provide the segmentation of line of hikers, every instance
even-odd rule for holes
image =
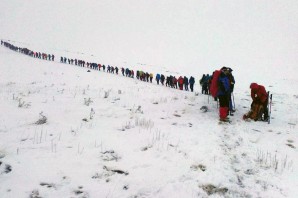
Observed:
[[[3,45],[8,48],[14,51],[19,52],[32,57],[41,59],[45,60],[54,61],[55,57],[53,54],[48,54],[34,51],[30,50],[27,48],[21,48],[13,45],[7,42],[1,40],[1,45]]]
[[[195,79],[192,75],[189,79],[186,76],[177,78],[176,77],[171,75],[166,77],[162,74],[156,74],[155,79],[158,85],[160,81],[163,86],[164,84],[168,87],[174,88],[182,90],[189,91],[188,86],[189,86],[192,93],[194,89]],[[93,63],[85,62],[84,60],[72,59],[65,57],[61,57],[60,60],[61,63],[65,63],[72,64],[83,67],[87,67],[87,68],[101,71],[101,67],[105,73],[106,69],[108,73],[115,73],[118,75],[119,68],[118,67],[110,66],[111,65],[106,66],[98,63]],[[152,83],[154,75],[151,73],[146,72],[137,70],[136,73],[136,78],[139,80]],[[126,77],[134,78],[135,74],[134,70],[127,68],[122,67],[121,70],[122,75]]]
[[[191,76],[189,79],[185,76],[183,77],[181,76],[177,78],[171,75],[166,77],[162,74],[156,74],[155,79],[158,85],[160,81],[162,85],[166,84],[167,87],[176,88],[182,90],[189,91],[188,87],[190,87],[191,93],[194,90],[195,78]],[[106,71],[109,73],[116,73],[118,76],[119,68],[117,67],[91,62],[87,62],[84,60],[69,58],[60,56],[60,63],[64,63],[89,68],[87,69],[92,69],[101,71],[101,68],[104,72]],[[24,54],[29,56],[46,60],[54,61],[55,56],[50,54],[42,53],[33,51],[26,48],[21,48],[13,45],[7,42],[1,40],[1,44],[8,48],[17,52],[20,52]],[[137,70],[136,73],[136,78],[139,80],[152,83],[154,75],[151,73],[146,72]],[[134,70],[127,68],[122,67],[121,72],[123,76],[134,78],[135,74]]]
[[[185,76],[183,77],[181,76],[177,78],[176,77],[171,75],[166,77],[162,74],[156,74],[156,80],[158,85],[160,81],[163,86],[165,81],[166,86],[169,87],[178,89],[179,88],[181,90],[189,91],[188,86],[190,87],[191,92],[193,92],[193,90],[195,82],[195,79],[192,75],[189,79]]]
[[[221,121],[229,121],[228,115],[232,116],[235,111],[235,107],[232,99],[235,81],[235,79],[232,73],[232,69],[228,67],[223,67],[219,70],[214,71],[212,75],[204,74],[203,75],[199,82],[202,87],[202,94],[212,95],[216,101],[219,100],[219,116]],[[253,82],[250,86],[252,99],[251,110],[243,116],[243,119],[252,119],[256,121],[259,120],[268,121],[268,94],[263,86]],[[189,92],[188,85],[192,93],[194,89],[195,79],[192,75],[189,79],[185,76],[184,77],[180,76],[177,78],[171,75],[166,77],[162,74],[156,74],[155,79],[158,85],[160,83],[169,87],[187,91]],[[61,56],[60,61],[62,63],[66,63],[101,71],[101,67],[105,72],[106,68],[108,73],[115,73],[118,75],[119,68],[109,65],[107,66],[96,63],[86,62],[83,60],[66,58]],[[1,44],[14,51],[22,53],[29,56],[50,61],[54,61],[55,56],[54,55],[32,51],[27,48],[21,48],[1,40]],[[139,80],[152,83],[153,77],[153,73],[136,70],[136,78]],[[122,67],[121,70],[122,75],[127,77],[134,78],[135,74],[134,70]]]

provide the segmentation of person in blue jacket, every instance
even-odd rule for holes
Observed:
[[[156,74],[156,79],[158,86],[159,84],[160,78],[161,78],[160,74]]]
[[[218,82],[219,89],[217,95],[217,96],[219,100],[219,106],[220,104],[219,111],[220,121],[228,121],[228,117],[230,97],[230,93],[231,91],[230,86],[230,82],[228,74],[229,74],[229,71],[227,67],[222,67],[221,70],[220,77],[219,75]]]

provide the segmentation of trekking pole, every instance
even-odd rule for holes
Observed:
[[[270,106],[269,111],[268,120],[268,124],[270,124],[271,117],[271,113],[272,99],[272,94],[270,94],[270,99],[269,108]]]
[[[269,118],[269,112],[270,106],[269,108],[270,102],[270,91],[267,91],[267,113],[268,111],[267,115],[267,119],[268,125],[270,123]]]
[[[233,100],[232,105],[234,112],[235,110],[235,104],[234,95],[232,91],[232,100]]]

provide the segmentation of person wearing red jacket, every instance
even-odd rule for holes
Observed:
[[[268,118],[268,109],[267,105],[268,101],[268,95],[266,90],[264,86],[260,85],[259,85],[256,83],[251,83],[250,87],[251,91],[251,95],[252,101],[253,99],[252,106],[255,103],[262,105],[264,110],[264,120],[265,122]]]
[[[179,89],[182,90],[183,90],[184,79],[181,75],[178,79]]]

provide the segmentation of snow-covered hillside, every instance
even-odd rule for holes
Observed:
[[[250,97],[248,93],[235,93],[236,97],[237,110],[230,125],[219,125],[216,104],[205,95],[182,91],[113,74],[96,71],[87,72],[86,68],[32,58],[1,47],[0,51],[1,81],[1,143],[0,148],[1,156],[0,197],[38,197],[37,193],[41,197],[207,197],[207,192],[228,197],[295,197],[297,182],[297,115],[298,101],[297,96],[274,93],[273,114],[272,124],[260,122],[243,122],[240,117],[248,110]],[[205,104],[211,111],[204,113],[199,108]],[[37,122],[46,116],[46,124]],[[214,186],[220,190],[212,190],[211,186]]]
[[[0,197],[55,197],[126,197],[130,198],[157,197],[286,197],[295,198],[298,194],[298,165],[297,142],[298,108],[297,75],[297,36],[298,4],[294,1],[275,2],[271,1],[221,2],[213,0],[207,2],[193,1],[143,1],[138,0],[120,1],[75,1],[2,0],[0,4],[0,38],[17,46],[56,55],[55,62],[33,58],[0,46]],[[152,83],[95,70],[88,71],[84,68],[58,62],[61,56],[83,59],[89,61],[168,75],[194,76],[196,80],[194,92],[181,91]],[[209,73],[225,65],[232,67],[236,82],[234,93],[236,108],[231,124],[219,124],[217,103],[207,96],[200,94],[199,80],[203,73]],[[241,116],[248,111],[251,103],[249,85],[252,81],[263,84],[273,95],[271,124],[260,122],[244,122]],[[205,105],[209,109],[206,113],[199,109]]]

